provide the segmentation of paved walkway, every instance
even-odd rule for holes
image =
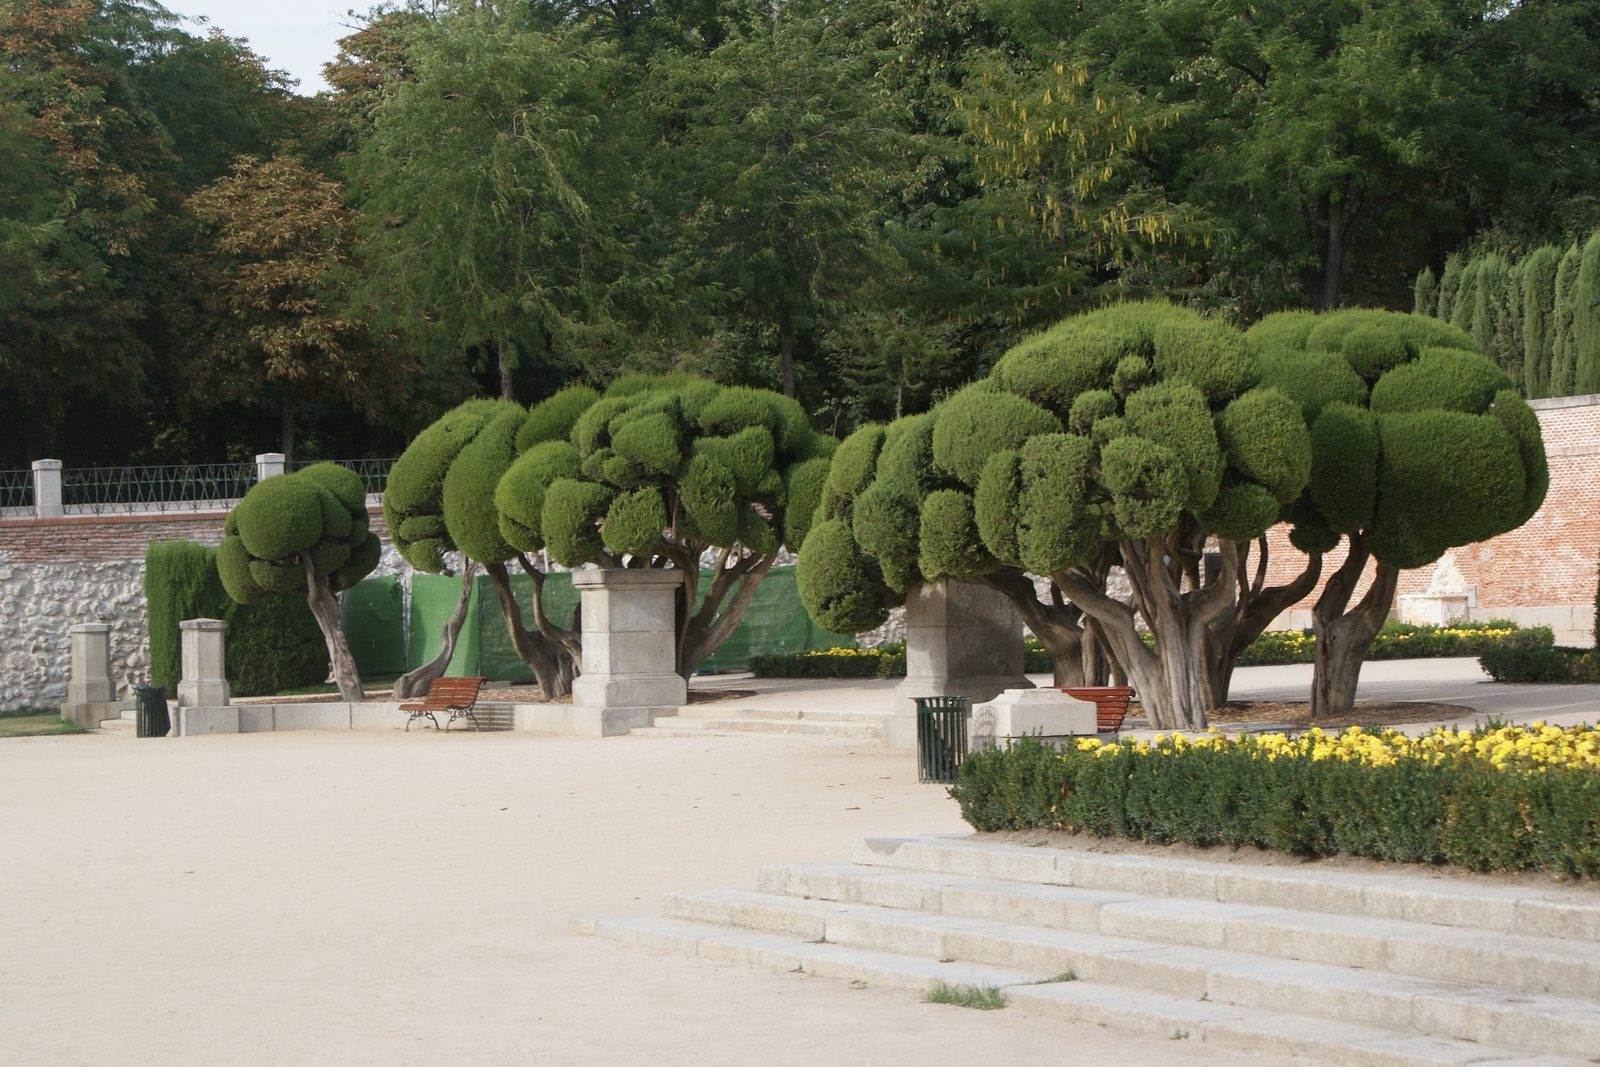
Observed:
[[[1364,663],[1357,700],[1378,701],[1413,701],[1462,705],[1476,713],[1457,721],[1468,722],[1490,716],[1508,721],[1523,722],[1539,719],[1562,725],[1600,721],[1600,685],[1517,685],[1492,682],[1473,658],[1431,659],[1372,661]],[[886,714],[892,710],[892,692],[899,679],[828,680],[757,679],[746,673],[695,678],[693,688],[756,690],[756,695],[718,703],[718,709],[802,710],[816,708]],[[1302,701],[1308,699],[1313,669],[1308,663],[1280,666],[1239,668],[1234,674],[1231,697],[1238,700]],[[1051,685],[1050,675],[1029,675],[1036,684]]]
[[[143,740],[98,734],[0,741],[0,1057],[5,1067],[829,1067],[1037,1067],[1076,1064],[1288,1067],[1294,1060],[1243,1055],[1156,1033],[1074,1024],[1018,1006],[991,1013],[924,1003],[911,992],[649,952],[566,933],[572,917],[657,911],[663,892],[752,885],[757,864],[839,860],[857,836],[965,831],[943,787],[917,784],[912,756],[873,744],[803,736],[566,738],[432,730],[408,733],[290,732]]]

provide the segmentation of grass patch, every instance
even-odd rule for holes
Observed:
[[[0,711],[0,719],[27,717],[34,717],[47,714],[59,714],[59,709],[42,706],[24,706]]]
[[[994,1010],[1007,1006],[1007,997],[1003,990],[993,985],[976,986],[957,984],[953,985],[939,980],[923,999],[928,1003],[950,1004],[980,1010]]]
[[[0,738],[85,733],[84,728],[73,722],[62,720],[57,710],[24,709],[28,714],[5,713],[0,719]]]
[[[1079,980],[1074,970],[1068,969],[1050,977],[1036,980],[1027,984],[1032,985],[1055,984],[1059,983],[1072,982]]]

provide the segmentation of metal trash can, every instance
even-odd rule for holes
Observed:
[[[967,754],[968,739],[967,734],[968,698],[964,696],[914,698],[917,709],[917,733],[919,757],[919,782],[955,783],[957,769]]]
[[[136,720],[136,736],[140,738],[167,736],[171,726],[167,701],[164,687],[143,684],[135,687],[137,705]]]

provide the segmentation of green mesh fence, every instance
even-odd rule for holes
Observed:
[[[461,579],[455,576],[414,574],[411,580],[410,640],[407,658],[408,669],[422,665],[438,654],[444,629],[454,610],[461,591]],[[493,592],[482,575],[474,583],[466,622],[458,635],[453,655],[445,674],[450,676],[463,677],[477,676],[480,651],[480,617],[483,600],[487,597],[493,612]]]
[[[805,612],[797,593],[793,567],[773,567],[757,589],[744,616],[727,641],[698,667],[702,671],[744,671],[751,655],[798,652],[850,645],[851,640],[818,627]],[[467,624],[463,627],[447,674],[454,676],[482,675],[495,680],[532,681],[532,673],[516,654],[487,576],[480,575],[475,581]],[[408,664],[412,669],[436,655],[442,630],[455,606],[460,590],[459,578],[419,574],[412,578],[411,630]],[[557,625],[570,628],[579,598],[566,572],[548,574],[543,587],[546,612]],[[511,589],[522,610],[524,627],[534,630],[531,603],[531,580],[524,574],[510,575]],[[711,572],[703,570],[700,587],[702,597],[712,578]]]
[[[397,675],[407,670],[407,658],[402,621],[404,589],[393,575],[364,579],[341,596],[341,626],[356,662],[357,669],[363,677]]]

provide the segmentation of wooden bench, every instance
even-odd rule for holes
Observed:
[[[1096,706],[1098,731],[1102,733],[1114,733],[1119,731],[1126,715],[1134,690],[1130,687],[1105,686],[1101,687],[1058,687],[1064,692],[1077,699],[1093,702]]]
[[[465,717],[473,723],[475,730],[482,729],[473,711],[481,688],[487,679],[483,677],[440,677],[431,682],[427,693],[421,702],[400,705],[399,710],[409,713],[405,728],[408,732],[412,721],[422,717],[429,717],[436,729],[440,729],[436,713],[448,713],[449,717],[443,729],[448,732],[450,725],[459,718]]]

